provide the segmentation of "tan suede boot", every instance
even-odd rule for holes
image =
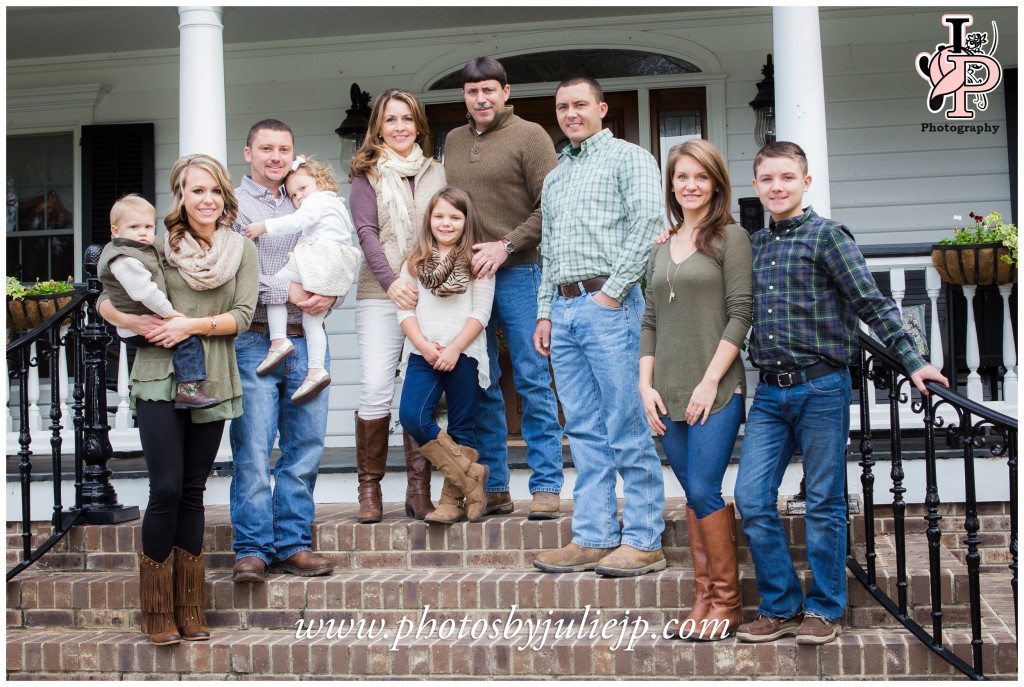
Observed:
[[[158,646],[177,644],[182,642],[175,621],[173,572],[172,561],[174,554],[173,549],[164,562],[158,563],[138,551],[140,575],[139,597],[142,614],[141,629],[144,634],[149,634],[151,643]]]
[[[363,420],[356,412],[355,417],[356,439],[356,457],[359,486],[358,490],[360,506],[357,518],[358,522],[364,524],[381,522],[383,509],[380,482],[384,475],[386,466],[390,425],[391,420],[390,416],[371,420]]]
[[[418,444],[407,432],[403,432],[404,447],[407,475],[407,488],[405,506],[406,515],[421,520],[435,510],[430,497],[431,465],[421,453]]]
[[[463,493],[446,477],[444,480],[438,507],[424,518],[424,522],[446,525],[450,525],[460,521],[466,516]]]
[[[182,638],[188,641],[208,641],[211,636],[204,610],[206,602],[205,591],[205,566],[202,552],[197,557],[178,547],[174,547],[174,609],[175,621]]]
[[[739,582],[736,524],[734,506],[728,503],[725,507],[702,519],[697,520],[706,551],[711,598],[710,608],[704,618],[703,628],[699,621],[693,639],[718,640],[731,636],[742,622],[741,600]]]
[[[420,447],[421,452],[466,498],[467,519],[471,522],[475,522],[482,516],[486,503],[486,496],[484,489],[489,473],[488,467],[477,464],[480,455],[476,450],[456,444],[446,432],[442,430],[438,438]]]

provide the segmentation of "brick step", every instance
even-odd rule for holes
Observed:
[[[234,585],[228,572],[207,575],[207,614],[212,627],[227,629],[293,629],[297,622],[380,620],[396,623],[403,617],[419,619],[428,606],[428,618],[501,618],[514,606],[521,617],[581,618],[587,607],[605,617],[642,613],[660,626],[686,616],[693,604],[693,571],[688,568],[671,567],[663,571],[633,578],[602,578],[591,572],[553,575],[534,570],[451,572],[395,570],[377,570],[370,572],[339,572],[314,579],[271,574],[264,584]],[[130,572],[59,573],[29,570],[7,584],[7,628],[138,628],[138,575]],[[889,617],[855,579],[849,577],[849,604],[844,624],[851,627],[897,626],[897,622]],[[965,585],[950,573],[940,578],[945,626],[952,627],[969,623],[969,600]],[[908,601],[917,622],[929,623],[928,578],[911,572],[908,582]],[[759,599],[752,567],[743,565],[740,572],[742,604],[747,618],[755,614]],[[896,579],[882,570],[877,585],[894,598],[896,594]],[[805,570],[800,575],[805,587],[813,576]]]
[[[294,631],[215,631],[210,642],[183,643],[172,647],[153,647],[145,636],[132,632],[76,630],[9,630],[6,637],[7,679],[205,679],[400,678],[600,678],[613,679],[774,678],[865,679],[952,678],[960,675],[903,629],[858,629],[845,631],[835,642],[820,646],[800,646],[791,638],[755,645],[730,639],[712,643],[677,641],[660,638],[658,628],[651,628],[627,651],[630,634],[639,624],[627,625],[625,639],[619,639],[620,625],[609,630],[607,639],[587,637],[554,638],[554,630],[538,650],[518,648],[531,645],[526,630],[504,637],[429,637],[396,639],[393,628],[385,628],[386,637],[354,639],[296,638]],[[1016,649],[1008,638],[995,636],[986,648],[985,672],[1009,680],[1016,676]],[[969,656],[969,634],[962,631],[946,632],[945,644],[964,657]]]

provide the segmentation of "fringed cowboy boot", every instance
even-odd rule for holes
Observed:
[[[211,635],[204,612],[205,600],[205,567],[202,552],[197,557],[178,547],[174,547],[174,617],[182,638],[188,641],[208,641]]]
[[[173,550],[162,564],[152,560],[140,551],[139,555],[140,584],[139,588],[140,608],[142,612],[141,625],[142,632],[149,635],[152,643],[159,646],[177,644],[182,642],[175,623],[173,574],[172,559],[174,554]]]

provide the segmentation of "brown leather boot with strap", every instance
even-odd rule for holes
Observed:
[[[446,478],[444,480],[438,507],[424,518],[424,522],[447,525],[451,525],[462,520],[466,516],[465,502],[462,492],[454,485],[450,479]]]
[[[174,550],[163,563],[159,563],[149,558],[143,552],[138,552],[140,575],[139,595],[142,614],[141,621],[141,632],[149,635],[152,644],[160,646],[178,644],[181,640],[175,620],[174,603],[173,564]]]
[[[469,521],[474,522],[482,516],[486,503],[486,496],[484,489],[489,473],[489,468],[478,464],[479,455],[477,451],[471,448],[457,444],[443,429],[438,438],[420,447],[421,453],[466,497],[466,514]]]
[[[359,523],[366,524],[381,522],[383,506],[380,483],[385,473],[388,449],[388,440],[391,420],[390,416],[371,420],[363,420],[356,412],[355,417],[356,439],[356,460],[359,485],[358,492],[360,505],[357,519]]]

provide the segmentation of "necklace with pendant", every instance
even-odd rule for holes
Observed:
[[[670,273],[668,269],[666,269],[666,279],[670,289],[669,298],[670,303],[675,300],[676,295],[674,289],[674,282],[680,268],[685,260],[684,260],[675,265],[674,271]],[[669,251],[670,263],[674,262],[672,258],[671,247],[671,240],[670,238]],[[673,237],[679,235],[678,230]]]

